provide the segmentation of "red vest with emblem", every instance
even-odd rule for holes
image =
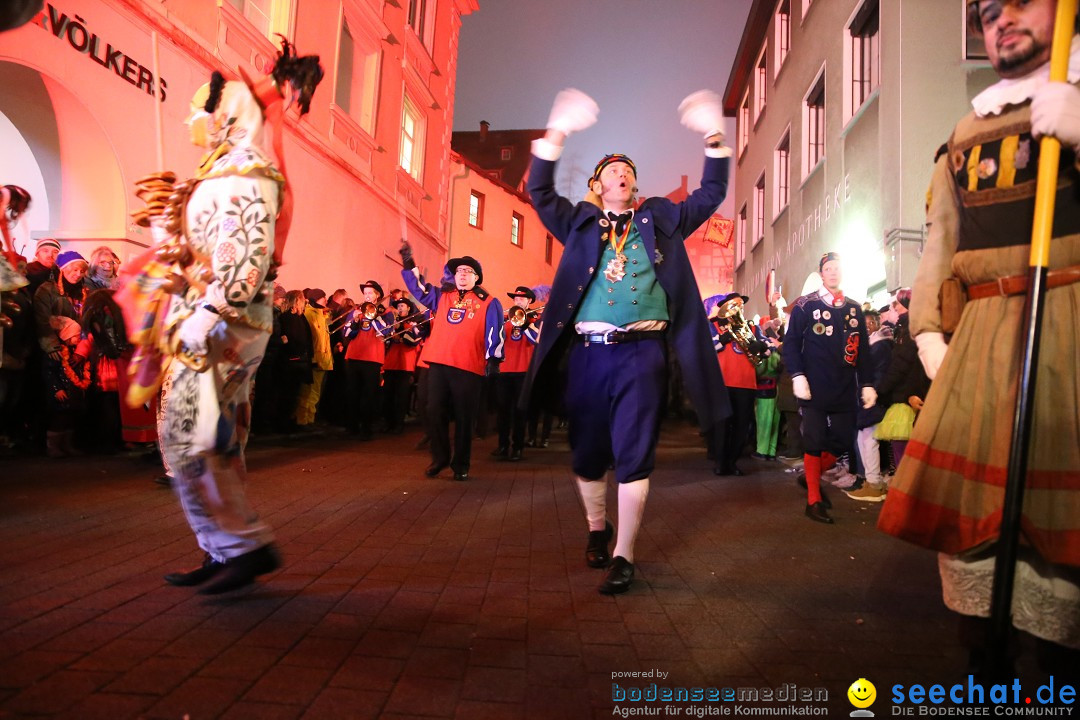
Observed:
[[[500,373],[526,373],[528,368],[535,346],[526,336],[524,328],[515,327],[510,322],[506,322],[504,332],[505,337],[504,352],[504,360],[500,366]]]
[[[485,371],[485,342],[486,314],[492,295],[482,300],[470,290],[459,303],[457,290],[452,290],[441,295],[437,309],[432,318],[432,333],[425,343],[423,357],[425,363],[447,365],[480,375]]]
[[[420,351],[420,345],[410,345],[395,342],[390,344],[389,348],[386,351],[384,366],[384,370],[406,371],[411,372],[415,371],[417,361]]]
[[[359,332],[350,342],[346,350],[345,359],[372,362],[382,365],[385,358],[385,341],[377,332],[373,321],[361,319]]]
[[[747,355],[733,342],[725,345],[718,354],[719,362],[724,382],[727,387],[757,389],[757,380],[755,367]]]

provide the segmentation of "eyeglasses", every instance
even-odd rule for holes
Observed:
[[[97,265],[102,266],[107,266],[112,267],[120,264],[116,261],[108,260],[98,261]]]
[[[472,268],[466,267],[459,267],[455,272],[456,275],[475,275],[477,274]]]

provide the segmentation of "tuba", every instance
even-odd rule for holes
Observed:
[[[755,366],[764,361],[768,347],[756,338],[751,330],[742,313],[742,300],[737,296],[714,308],[713,318],[720,320],[727,320],[729,329],[733,336],[736,344],[747,356]]]

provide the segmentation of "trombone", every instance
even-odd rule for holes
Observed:
[[[383,339],[388,341],[398,336],[419,328],[422,325],[430,322],[430,316],[414,323],[412,327],[405,327],[395,330],[387,335]],[[423,312],[416,313],[396,321],[394,324],[410,322],[410,318],[423,314]]]

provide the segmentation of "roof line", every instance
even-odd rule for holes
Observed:
[[[752,70],[757,60],[778,0],[755,0],[750,10],[733,66],[729,74],[728,83],[724,93],[723,106],[725,116],[732,117],[736,116],[738,105],[741,99],[739,92],[748,83]]]

